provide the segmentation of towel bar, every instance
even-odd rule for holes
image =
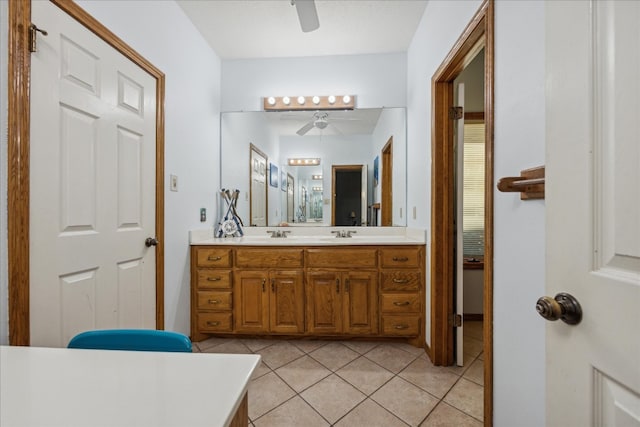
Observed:
[[[545,195],[545,166],[540,166],[530,169],[522,170],[519,177],[504,177],[499,180],[497,186],[498,190],[502,192],[520,192],[520,200],[544,199]]]

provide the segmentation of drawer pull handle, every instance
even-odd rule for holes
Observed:
[[[408,261],[408,257],[392,257],[393,261],[401,262],[405,262]]]
[[[398,325],[394,325],[395,329],[400,330],[404,330],[409,328],[409,326],[405,324],[402,324]]]
[[[212,261],[218,261],[222,259],[222,257],[220,256],[209,256],[207,259],[207,260]]]
[[[407,279],[398,279],[394,278],[393,281],[395,283],[400,284],[404,284],[409,283],[409,280]]]
[[[405,306],[410,305],[410,302],[409,301],[399,302],[397,301],[393,303],[396,306]]]
[[[217,304],[221,303],[221,300],[215,300],[209,299],[208,302],[210,304]]]
[[[207,281],[216,282],[216,281],[220,281],[223,279],[220,277],[207,277]]]
[[[220,324],[220,322],[218,321],[208,321],[206,322],[207,326],[219,326]]]

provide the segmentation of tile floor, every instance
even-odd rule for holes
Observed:
[[[262,355],[262,361],[249,386],[249,417],[251,427],[322,426],[385,426],[483,426],[483,381],[482,322],[465,322],[464,367],[434,367],[423,350],[401,343],[346,341],[234,339],[213,338],[194,344],[194,351],[222,353],[254,353]]]

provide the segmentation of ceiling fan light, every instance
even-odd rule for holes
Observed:
[[[336,97],[332,95],[328,97],[328,100],[329,104],[333,105],[335,103],[336,99]]]
[[[276,103],[276,99],[273,97],[269,97],[267,101],[269,105],[274,106]]]
[[[320,98],[318,96],[314,96],[312,99],[312,102],[316,105],[318,105],[320,102]]]
[[[286,96],[282,98],[282,102],[286,105],[290,105],[290,98],[287,96]]]
[[[345,95],[344,97],[343,95],[343,103],[345,104],[349,104],[351,100],[351,97],[349,95]]]
[[[297,99],[298,104],[300,105],[304,105],[305,101],[305,98],[303,96],[299,96]]]

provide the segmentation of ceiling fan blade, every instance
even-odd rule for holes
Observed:
[[[316,8],[314,0],[294,0],[294,2],[299,19],[302,31],[305,32],[310,32],[315,30],[319,28],[319,22]]]
[[[305,135],[308,132],[314,127],[314,120],[312,120],[304,125],[303,127],[299,129],[296,133],[301,136]]]

